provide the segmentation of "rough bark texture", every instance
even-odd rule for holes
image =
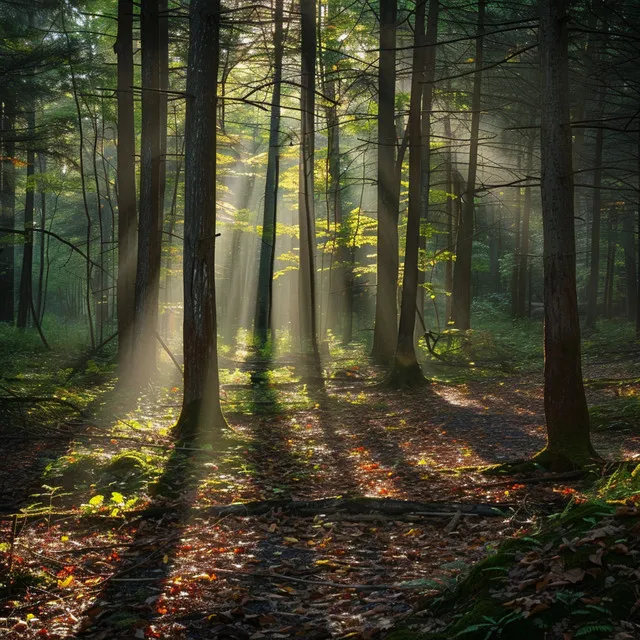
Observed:
[[[411,386],[423,381],[422,372],[416,358],[414,335],[418,281],[418,262],[422,191],[422,148],[421,103],[424,78],[424,48],[425,0],[418,0],[416,6],[410,104],[409,113],[409,196],[400,318],[396,351],[391,379],[392,383],[404,386]]]
[[[315,275],[315,244],[314,185],[314,168],[315,146],[314,142],[316,35],[316,6],[314,0],[301,0],[301,139],[299,185],[299,200],[300,262],[298,288],[301,350],[307,365],[310,378],[318,379],[320,371],[320,362],[317,338]]]
[[[141,0],[142,93],[142,120],[138,248],[135,291],[134,346],[136,353],[137,381],[143,385],[156,368],[156,334],[158,320],[159,282],[161,255],[163,190],[162,183],[164,175],[162,149],[162,125],[167,121],[162,116],[161,84],[162,54],[166,50],[160,41],[160,26],[159,13],[162,0]]]
[[[544,367],[544,399],[547,428],[547,447],[536,457],[540,462],[556,468],[581,466],[596,457],[590,441],[589,419],[582,378],[580,348],[580,331],[576,291],[576,255],[575,251],[573,185],[569,107],[567,1],[563,0],[546,0],[542,3],[540,34],[542,84],[541,154],[542,162],[541,183],[544,247],[545,362]]]
[[[530,219],[532,206],[532,187],[525,188],[522,216],[522,228],[520,238],[519,256],[517,258],[519,263],[518,268],[518,290],[516,315],[523,318],[527,313],[526,303],[527,299],[526,294],[527,290],[528,270],[529,236]],[[535,133],[529,137],[527,152],[527,175],[531,177],[533,170],[533,156],[535,141]]]
[[[458,230],[452,299],[452,319],[458,329],[465,330],[471,328],[471,274],[474,221],[474,204],[478,153],[483,57],[484,46],[483,41],[485,14],[485,0],[479,0],[475,60],[475,71],[472,104],[472,114],[470,136],[469,167],[462,214]]]
[[[184,436],[215,436],[225,424],[219,400],[219,380],[217,358],[217,326],[215,294],[216,170],[216,134],[217,76],[219,56],[220,0],[192,0],[190,8],[190,40],[187,79],[187,106],[185,126],[185,207],[183,281],[184,289],[184,394],[182,411],[178,424],[178,432]]]
[[[593,187],[591,240],[590,265],[588,292],[588,301],[586,321],[586,326],[594,329],[596,322],[600,259],[600,241],[601,203],[602,165],[603,143],[603,129],[599,128],[596,133],[596,142],[595,147]]]
[[[25,198],[24,219],[24,227],[25,231],[23,249],[22,268],[21,272],[17,326],[22,329],[26,328],[32,315],[33,297],[33,237],[35,192],[32,181],[35,174],[35,153],[33,147],[36,127],[35,104],[32,102],[26,115],[28,140],[27,157],[27,182]]]
[[[270,338],[271,328],[272,293],[276,235],[278,179],[280,136],[282,64],[283,54],[283,0],[276,0],[274,18],[274,72],[270,122],[270,131],[265,192],[263,225],[260,252],[255,325],[256,338],[259,346],[264,347]]]
[[[135,300],[135,283],[137,228],[135,165],[135,142],[133,86],[134,80],[133,51],[133,0],[120,0],[118,6],[118,33],[115,47],[118,63],[118,83],[117,102],[118,124],[117,183],[118,207],[118,264],[117,297],[118,355],[121,376],[128,371],[131,363],[133,316]]]
[[[14,130],[15,124],[15,105],[12,100],[3,97],[0,124],[0,129],[2,136],[0,167],[0,227],[8,229],[14,229],[15,207],[15,168],[13,161],[15,150]],[[3,231],[0,235],[0,322],[14,323],[14,270],[15,266],[14,251],[14,234]]]
[[[430,2],[426,34],[424,42],[426,48],[423,55],[424,69],[422,96],[421,128],[422,132],[421,189],[421,226],[428,223],[430,214],[429,207],[429,198],[431,183],[431,115],[433,100],[436,69],[437,33],[440,6],[438,2]],[[426,234],[420,233],[419,238],[419,260],[417,302],[416,335],[420,336],[423,331],[425,308],[425,300],[426,266],[421,264],[420,255],[424,259],[426,248]]]
[[[390,365],[393,359],[397,335],[397,286],[399,262],[398,251],[398,214],[399,180],[395,169],[396,143],[397,138],[395,128],[396,36],[397,0],[380,0],[380,52],[378,76],[379,97],[378,102],[378,141],[377,198],[378,221],[377,232],[377,285],[375,319],[372,357],[380,364]]]

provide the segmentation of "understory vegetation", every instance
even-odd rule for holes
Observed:
[[[635,638],[639,628],[636,611],[638,579],[640,469],[635,462],[613,463],[633,456],[640,433],[637,405],[640,383],[633,375],[638,352],[630,326],[604,323],[584,343],[585,376],[596,445],[612,462],[584,471],[554,475],[534,465],[509,466],[514,460],[527,458],[544,444],[541,382],[540,322],[510,319],[498,309],[477,305],[477,329],[461,338],[444,334],[432,350],[422,347],[423,366],[432,384],[424,390],[388,393],[382,372],[368,361],[366,345],[345,347],[330,339],[323,372],[327,385],[323,393],[306,386],[286,354],[275,360],[267,374],[256,375],[261,357],[243,340],[220,355],[222,404],[230,425],[216,442],[178,441],[171,431],[180,410],[180,375],[167,356],[153,385],[135,397],[117,391],[112,347],[89,353],[74,345],[73,331],[59,333],[48,352],[31,334],[2,329],[2,437],[15,453],[2,470],[2,627],[9,637],[64,637],[79,631],[92,637],[193,637],[207,632],[220,637],[265,637],[288,632],[306,637],[395,638]]]

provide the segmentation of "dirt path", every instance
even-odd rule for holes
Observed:
[[[417,598],[449,588],[459,572],[492,551],[503,537],[530,529],[538,505],[564,502],[580,485],[519,483],[516,479],[501,484],[471,472],[452,472],[453,467],[481,465],[529,456],[544,445],[541,380],[534,376],[489,379],[460,385],[433,384],[417,393],[389,393],[368,384],[369,373],[354,369],[327,383],[326,393],[311,396],[296,385],[254,387],[242,381],[223,387],[231,431],[219,447],[227,453],[208,452],[196,458],[174,450],[169,456],[160,483],[180,490],[179,499],[151,498],[147,506],[165,510],[155,517],[118,519],[98,508],[93,516],[19,520],[12,560],[15,571],[40,578],[6,598],[0,632],[7,638],[317,638],[374,638],[408,614]],[[302,515],[276,510],[260,516],[211,516],[190,508],[278,498],[310,500],[345,494],[418,501],[517,504],[502,517],[463,516],[450,509],[447,515],[337,512]],[[638,453],[638,437],[596,437],[596,446],[611,455]],[[166,398],[147,402],[144,417],[171,424]],[[107,456],[127,444],[116,439],[99,444]],[[2,521],[3,538],[10,541],[11,520]],[[81,496],[66,505],[78,507],[91,493]],[[607,391],[597,391],[594,400],[605,396]],[[9,554],[6,544],[2,552],[6,563]]]

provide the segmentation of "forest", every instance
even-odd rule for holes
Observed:
[[[633,0],[0,0],[0,512],[0,637],[11,639],[221,639],[484,640],[634,640],[640,636],[640,4]]]

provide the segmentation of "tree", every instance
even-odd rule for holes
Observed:
[[[177,426],[178,434],[187,437],[201,435],[205,437],[218,434],[225,423],[220,404],[217,353],[217,326],[215,288],[216,184],[216,144],[217,78],[220,50],[220,31],[221,11],[220,0],[192,0],[190,7],[190,38],[187,74],[187,105],[185,127],[185,202],[183,275],[184,295],[184,324],[183,333],[184,363],[184,393],[182,410]]]
[[[136,208],[134,99],[133,94],[134,73],[133,56],[133,0],[118,0],[118,31],[115,49],[118,61],[118,143],[117,166],[118,201],[118,269],[117,292],[118,356],[121,376],[131,367],[133,316],[135,301],[136,230],[137,215]]]
[[[320,360],[317,339],[315,267],[314,253],[315,249],[314,185],[315,135],[315,74],[316,52],[316,13],[315,0],[301,0],[301,87],[300,110],[301,125],[300,134],[299,194],[298,203],[299,214],[300,254],[298,289],[301,349],[303,354],[308,360],[308,375],[317,380],[320,375]]]
[[[137,263],[135,288],[134,345],[136,352],[137,382],[143,384],[156,368],[156,337],[158,318],[165,171],[163,151],[166,147],[166,93],[163,87],[163,70],[166,64],[167,48],[162,36],[160,14],[165,5],[165,0],[141,0],[142,91],[142,118],[139,223]],[[166,33],[163,28],[162,33],[166,39]]]
[[[1,141],[0,151],[2,156],[0,160],[0,226],[5,229],[13,230],[14,226],[15,208],[15,167],[14,163],[15,149],[15,103],[8,94],[2,97],[1,107],[2,111],[0,119]],[[0,235],[0,321],[14,324],[14,270],[15,266],[13,233],[2,231]]]
[[[476,180],[478,164],[479,129],[481,101],[483,59],[484,45],[485,0],[479,0],[476,39],[475,70],[473,90],[468,175],[464,197],[462,212],[458,229],[456,252],[456,260],[454,269],[452,299],[452,319],[457,329],[466,330],[471,327],[471,276]]]
[[[535,457],[539,461],[555,468],[582,466],[598,457],[590,442],[589,417],[582,379],[580,345],[580,331],[576,290],[576,257],[574,227],[574,211],[569,104],[567,0],[543,0],[541,5],[540,40],[542,86],[541,150],[542,170],[541,186],[544,246],[544,400],[547,429],[547,446]]]
[[[397,285],[399,265],[398,249],[399,181],[395,168],[396,146],[397,139],[395,125],[396,39],[397,0],[380,0],[380,51],[378,69],[377,204],[378,219],[377,230],[376,302],[372,358],[380,364],[392,364],[397,336]]]
[[[283,0],[276,0],[274,16],[274,71],[269,136],[269,144],[265,190],[263,222],[260,251],[255,328],[258,343],[262,348],[267,344],[272,327],[271,321],[273,277],[275,253],[280,142],[281,94],[283,47]]]

